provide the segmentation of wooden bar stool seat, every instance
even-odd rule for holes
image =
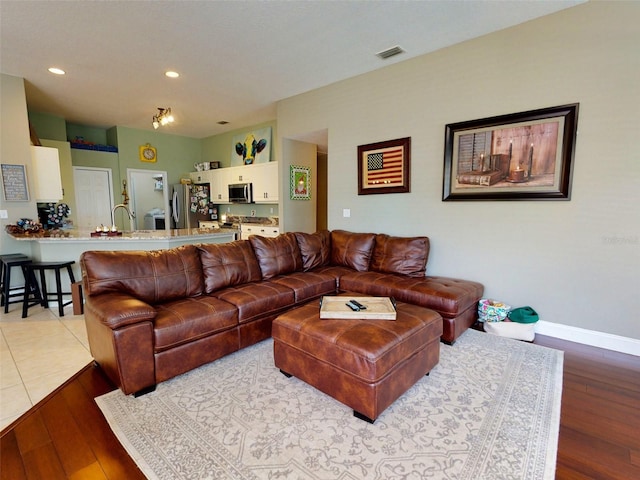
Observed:
[[[23,265],[23,271],[29,288],[25,288],[23,300],[23,307],[22,318],[26,317],[28,313],[28,309],[32,306],[39,304],[46,308],[49,306],[49,299],[54,296],[57,301],[58,305],[59,316],[64,316],[64,307],[72,303],[72,299],[64,302],[63,295],[72,295],[71,291],[63,291],[61,284],[61,270],[66,269],[72,286],[76,281],[71,267],[76,261],[68,261],[66,262],[33,262]],[[48,270],[53,270],[55,277],[56,290],[50,292],[47,288],[45,273]],[[39,271],[40,286],[35,273]]]
[[[11,270],[15,267],[20,267],[32,261],[27,255],[16,253],[18,254],[5,254],[0,256],[0,281],[2,287],[0,291],[0,306],[4,306],[4,314],[8,313],[9,304],[14,303],[22,302],[23,292],[23,286],[11,286]],[[25,288],[27,283],[25,278]]]

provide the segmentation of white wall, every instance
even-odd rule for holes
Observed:
[[[327,127],[329,134],[328,160],[329,228],[383,232],[396,235],[429,235],[432,246],[427,273],[480,280],[484,284],[486,295],[517,306],[532,305],[546,321],[640,340],[640,273],[640,54],[640,2],[591,2],[509,29],[281,101],[278,106],[279,138],[291,138]],[[483,201],[441,202],[445,124],[565,104],[580,103],[571,201]],[[407,136],[412,137],[411,193],[357,196],[357,145]],[[342,208],[351,208],[351,218],[342,218]]]
[[[283,206],[283,212],[286,212],[286,216],[280,215],[280,231],[300,231],[312,233],[316,231],[317,185],[317,148],[315,144],[288,139],[283,139],[281,148],[282,154],[280,183],[281,191],[279,204]],[[310,177],[311,195],[309,200],[290,200],[290,165],[310,167]]]
[[[31,253],[30,242],[18,242],[8,235],[5,230],[5,225],[14,224],[21,218],[28,218],[37,220],[36,205],[33,195],[34,188],[31,161],[29,126],[24,85],[24,79],[4,74],[0,74],[0,163],[25,165],[29,186],[30,202],[8,202],[4,200],[3,188],[0,181],[0,210],[7,210],[8,219],[0,219],[0,250],[1,254],[14,253]]]

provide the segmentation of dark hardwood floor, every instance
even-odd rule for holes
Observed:
[[[535,343],[565,351],[562,405],[556,479],[640,479],[640,357],[621,354],[546,337],[537,336]],[[114,436],[93,399],[115,388],[97,366],[89,365],[73,378],[0,433],[1,478],[9,480],[33,479],[132,480],[145,478]]]
[[[556,473],[556,479],[618,479],[623,480],[640,479],[640,357],[595,348],[539,335],[534,343],[565,351],[561,418]]]

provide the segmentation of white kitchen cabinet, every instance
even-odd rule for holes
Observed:
[[[190,172],[190,178],[195,183],[209,183],[211,187],[211,200],[215,203],[229,203],[228,190],[228,184],[245,183],[253,183],[253,195],[255,203],[278,203],[279,197],[278,166],[278,162],[268,162],[243,166],[230,167],[199,172]]]
[[[240,229],[240,237],[243,241],[247,239],[252,235],[258,235],[271,238],[276,237],[280,234],[279,226],[275,226],[271,225],[268,226],[256,224],[241,224]]]
[[[63,198],[63,194],[58,149],[50,147],[32,146],[31,147],[34,192],[33,197],[37,202],[50,202],[55,203],[59,201]]]
[[[207,183],[210,187],[210,195],[212,203],[228,203],[228,185],[227,176],[224,171],[228,169],[215,169],[199,172],[191,172],[190,177],[193,183],[200,184]]]
[[[253,168],[252,177],[254,201],[256,203],[277,203],[279,198],[278,166],[277,162],[267,162],[269,163],[256,164],[252,166]]]
[[[224,203],[229,203],[229,195],[228,186],[230,182],[229,179],[229,172],[226,172],[227,168],[211,170],[211,198],[213,202]]]
[[[196,172],[191,172],[190,175],[190,179],[191,179],[193,183],[200,184],[205,183],[209,183],[209,176],[208,178],[209,171],[200,171]]]
[[[243,166],[233,167],[222,170],[228,170],[229,178],[229,183],[252,183],[253,187],[253,199],[255,203],[278,203],[278,192],[278,162],[269,162]]]
[[[243,165],[241,166],[231,167],[223,169],[224,170],[230,184],[239,183],[246,183],[253,182],[253,169],[254,165]]]

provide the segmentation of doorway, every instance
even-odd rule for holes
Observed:
[[[73,166],[73,179],[75,188],[76,216],[77,228],[82,230],[87,229],[92,231],[98,226],[104,225],[110,227],[111,225],[111,208],[113,204],[112,191],[112,169],[104,168],[87,167]]]
[[[127,169],[127,176],[129,189],[130,203],[130,210],[134,217],[131,222],[132,226],[132,230],[170,230],[169,213],[169,200],[167,184],[167,171],[159,171],[136,169]]]
[[[328,129],[323,129],[282,139],[282,159],[287,171],[290,164],[300,164],[312,167],[311,173],[316,190],[312,195],[312,202],[293,202],[287,201],[289,194],[289,171],[282,172],[284,177],[284,201],[285,207],[281,214],[281,221],[287,231],[293,231],[298,230],[312,232],[328,228],[328,148]],[[303,156],[308,152],[304,150],[298,150],[289,140],[315,145],[313,156]],[[305,208],[304,203],[307,203],[309,208]]]

